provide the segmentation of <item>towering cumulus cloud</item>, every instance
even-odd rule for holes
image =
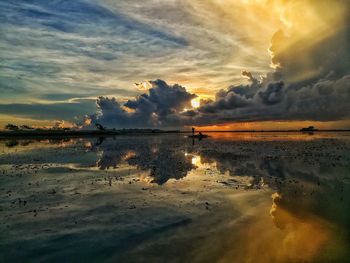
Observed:
[[[272,35],[269,51],[271,55],[271,65],[273,69],[269,74],[258,79],[250,71],[243,71],[242,76],[248,79],[249,84],[243,85],[235,85],[217,92],[214,100],[201,100],[201,106],[195,109],[183,110],[190,107],[190,102],[196,95],[188,93],[185,88],[178,85],[170,86],[163,81],[159,80],[151,82],[152,87],[147,94],[143,94],[134,100],[129,100],[122,106],[114,99],[101,97],[96,101],[101,113],[92,116],[92,121],[115,127],[169,127],[193,125],[209,125],[237,121],[261,121],[306,120],[319,121],[350,120],[350,25],[347,13],[350,7],[349,1],[339,0],[330,1],[326,0],[284,1],[266,1],[273,8],[277,3],[284,7],[280,13],[282,28]]]
[[[114,98],[100,97],[97,100],[97,105],[99,112],[89,117],[92,123],[99,123],[109,127],[120,127],[124,128],[145,127],[177,127],[182,125],[180,118],[180,112],[186,108],[190,107],[191,101],[193,99],[197,96],[186,91],[184,87],[177,85],[170,86],[162,80],[156,80],[154,81],[150,81],[151,87],[148,91],[148,93],[143,94],[133,100],[129,100],[122,105]]]

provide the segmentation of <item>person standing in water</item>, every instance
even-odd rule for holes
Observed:
[[[192,127],[192,136],[196,135],[195,134],[195,129],[196,128]]]

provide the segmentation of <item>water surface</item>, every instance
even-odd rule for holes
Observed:
[[[0,262],[348,262],[350,258],[350,133],[305,133],[210,133],[211,137],[200,141],[188,139],[182,134],[107,137],[103,138],[92,138],[25,140],[0,140]]]

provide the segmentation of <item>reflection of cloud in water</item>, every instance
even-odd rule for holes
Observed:
[[[279,205],[283,197],[281,194],[275,193],[272,196],[272,206],[270,212],[272,218],[275,225],[281,230],[282,238],[279,243],[276,243],[276,255],[279,260],[283,259],[287,260],[308,261],[313,260],[318,255],[325,244],[330,238],[331,233],[330,230],[331,226],[326,221],[311,215],[307,218],[300,218],[290,212]]]
[[[314,140],[306,142],[288,141],[221,141],[208,139],[200,142],[193,146],[189,140],[180,135],[161,135],[157,136],[123,136],[114,138],[96,139],[28,140],[18,140],[12,148],[1,148],[6,152],[19,152],[11,163],[28,163],[31,159],[19,153],[29,152],[32,148],[37,151],[36,155],[41,157],[36,162],[61,164],[66,163],[73,167],[90,168],[95,162],[94,157],[98,158],[97,165],[99,169],[103,170],[117,167],[122,164],[134,166],[148,173],[146,181],[163,184],[170,179],[180,179],[186,177],[189,171],[195,169],[215,167],[214,172],[224,174],[228,173],[232,176],[232,180],[223,182],[228,186],[237,187],[242,181],[247,186],[244,188],[258,189],[264,186],[268,186],[284,194],[284,206],[289,211],[298,214],[305,210],[313,209],[313,213],[319,214],[325,211],[325,206],[329,210],[341,211],[344,204],[349,203],[343,183],[344,178],[348,178],[349,160],[346,156],[350,149],[347,143],[341,140],[333,139]],[[330,219],[341,221],[345,226],[350,220],[350,216],[346,215]],[[84,154],[76,154],[76,150],[82,147],[86,150],[88,159],[84,158]],[[52,150],[57,151],[58,156],[52,158]],[[2,141],[2,147],[6,147],[7,141]],[[299,209],[301,203],[306,209]],[[331,217],[327,213],[321,217]],[[247,183],[243,178],[250,178]],[[62,148],[72,149],[69,151]],[[0,162],[6,163],[5,159]],[[325,193],[335,193],[330,195]]]
[[[102,154],[97,164],[97,166],[101,169],[117,168],[118,164],[125,162],[142,170],[149,170],[154,183],[163,184],[172,178],[175,179],[180,179],[186,176],[188,171],[189,171],[195,167],[190,158],[184,155],[184,151],[178,145],[174,145],[173,141],[166,138],[158,139],[160,138],[135,138],[132,142],[130,139],[106,140],[99,146],[98,150],[102,152]]]
[[[191,160],[192,165],[196,167],[194,168],[202,168],[208,166],[208,164],[205,159],[204,161],[203,159],[203,162],[202,159],[200,155],[190,153],[190,154],[186,152],[184,153],[185,157],[190,158]]]
[[[273,201],[270,215],[267,210],[271,203],[270,199],[264,195],[264,191],[250,191],[242,195],[232,195],[232,209],[224,212],[227,216],[241,212],[245,216],[239,217],[235,217],[224,224],[211,224],[210,229],[211,229],[213,234],[207,237],[200,245],[197,249],[199,254],[205,254],[212,257],[211,262],[255,262],[264,263],[277,262],[281,263],[290,262],[345,262],[348,240],[340,235],[335,224],[319,216],[307,211],[307,207],[300,203],[300,209],[305,211],[303,216],[294,213],[295,211],[289,211],[287,207],[282,206],[283,195],[276,193],[272,195]],[[208,228],[210,224],[203,222],[204,226],[200,224],[199,228]],[[217,243],[222,244],[221,250],[212,245]]]
[[[22,220],[14,229],[22,230],[21,225],[32,231],[33,240],[37,240],[37,229],[34,223],[28,227],[28,221],[20,214],[12,211],[32,210],[51,205],[55,209],[49,210],[50,215],[40,210],[36,219],[48,218],[54,228],[66,233],[66,222],[71,222],[70,229],[77,230],[74,221],[78,219],[78,225],[87,247],[92,247],[85,235],[92,226],[104,229],[89,236],[102,249],[106,243],[112,254],[125,255],[124,259],[136,258],[152,254],[164,259],[176,249],[186,262],[189,258],[199,262],[260,262],[317,261],[324,247],[333,251],[329,258],[341,259],[349,258],[337,252],[346,253],[345,245],[349,244],[350,213],[349,184],[349,144],[340,140],[305,141],[301,142],[249,141],[216,141],[209,138],[193,145],[191,141],[178,135],[160,136],[121,136],[115,138],[36,142],[19,141],[18,145],[4,150],[5,154],[0,159],[0,164],[7,167],[12,163],[12,170],[7,170],[8,176],[2,176],[5,191],[14,189],[9,182],[19,186],[18,193],[12,195],[13,200],[26,197],[29,201],[26,207],[15,206],[10,209],[10,198],[6,194],[3,213],[11,214]],[[15,167],[14,163],[34,162],[40,168],[38,176],[17,175],[19,166]],[[75,245],[83,240],[73,240],[66,245],[78,252]],[[41,238],[45,244],[56,245],[54,239]],[[47,163],[56,164],[55,169],[43,167]],[[75,205],[60,210],[64,203]],[[274,192],[272,208],[270,213],[272,188]],[[119,239],[119,243],[114,248],[109,245]],[[27,242],[28,246],[35,246],[36,242]],[[137,240],[137,244],[131,244],[129,240]],[[34,148],[30,153],[22,150]],[[163,186],[148,185],[153,182]],[[243,183],[250,186],[243,190]],[[145,239],[137,239],[141,231],[141,235]],[[190,223],[182,225],[183,220]],[[61,169],[66,166],[73,169]],[[159,251],[160,241],[163,247]],[[30,187],[27,180],[32,180]],[[117,253],[113,250],[120,247]],[[120,244],[128,244],[121,248]]]
[[[283,187],[288,180],[297,181],[306,181],[312,184],[318,184],[323,180],[335,180],[334,175],[338,177],[347,173],[346,169],[349,165],[349,160],[344,157],[344,153],[348,149],[346,145],[335,144],[336,140],[323,139],[319,141],[315,140],[306,142],[290,141],[259,141],[259,135],[256,141],[221,141],[209,139],[199,142],[192,147],[191,141],[180,135],[161,136],[130,136],[100,139],[79,139],[43,140],[39,141],[33,140],[18,140],[19,144],[15,143],[13,147],[4,150],[9,151],[21,151],[39,148],[66,147],[79,147],[73,144],[82,144],[88,152],[95,153],[98,159],[97,166],[101,169],[117,168],[119,164],[124,163],[135,166],[142,170],[149,171],[155,183],[163,184],[171,178],[178,179],[184,178],[189,171],[201,166],[213,163],[219,172],[223,174],[229,172],[231,176],[246,176],[251,177],[251,188],[260,188],[262,180],[271,187]],[[67,153],[67,160],[74,159]],[[42,154],[41,159],[45,160],[46,155]]]

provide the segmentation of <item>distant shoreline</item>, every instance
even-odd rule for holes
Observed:
[[[350,132],[350,129],[337,129],[333,130],[320,130],[310,131],[292,130],[235,130],[219,131],[221,130],[210,131],[200,130],[201,132],[210,133],[214,132],[217,133],[238,133],[243,132],[250,133],[254,133],[273,132],[295,132],[304,133],[308,133],[313,132],[311,133],[326,132]]]
[[[147,129],[143,130],[126,129],[124,130],[49,130],[15,131],[0,131],[0,139],[7,138],[12,138],[45,137],[96,137],[111,136],[132,135],[149,135],[171,133],[179,133],[182,131],[172,131],[150,130]]]
[[[46,130],[24,131],[0,131],[0,139],[13,138],[25,138],[50,137],[48,138],[57,137],[94,137],[132,135],[144,135],[169,134],[184,134],[191,133],[191,131],[171,130],[162,130],[140,129],[124,129],[122,130],[60,130]],[[224,131],[222,130],[212,131],[201,130],[197,129],[203,133],[270,133],[286,133],[290,132],[307,133],[337,132],[350,132],[350,129],[321,130],[313,131],[287,130],[236,130]]]

